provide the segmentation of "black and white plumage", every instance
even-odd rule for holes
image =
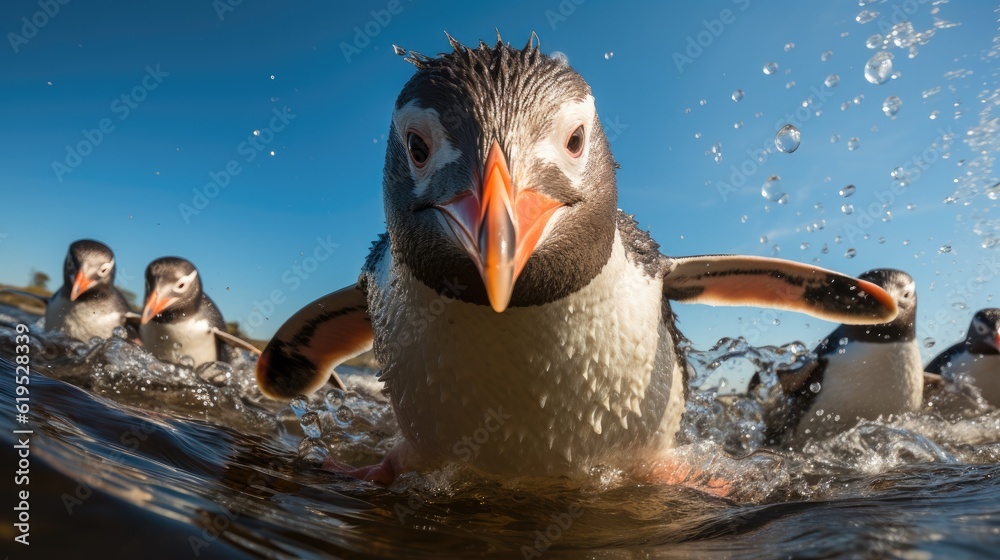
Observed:
[[[302,309],[281,327],[258,362],[258,381],[265,395],[286,399],[321,388],[333,366],[373,345],[404,439],[378,469],[363,469],[353,474],[384,481],[400,470],[462,460],[485,472],[504,475],[576,475],[599,463],[636,469],[672,446],[684,406],[687,371],[669,298],[695,302],[769,305],[867,323],[892,317],[896,308],[876,286],[813,267],[757,257],[717,256],[670,259],[659,253],[657,244],[618,209],[613,160],[588,84],[566,64],[543,55],[531,41],[522,51],[503,44],[470,49],[452,40],[453,52],[434,59],[412,54],[417,71],[398,96],[391,122],[383,182],[387,232],[372,248],[357,285],[335,292]]]
[[[875,419],[917,410],[921,405],[924,386],[923,368],[915,328],[917,301],[914,281],[907,273],[892,269],[875,269],[859,275],[861,279],[883,287],[896,301],[899,313],[891,322],[873,325],[841,325],[822,341],[816,349],[817,359],[793,371],[779,373],[780,384],[787,397],[769,414],[765,439],[770,443],[800,446],[809,440],[827,437],[852,427],[861,419]],[[759,380],[751,381],[751,389]]]
[[[968,376],[980,390],[983,398],[993,406],[1000,407],[1000,308],[987,308],[978,311],[973,317],[965,339],[945,350],[931,361],[926,368],[927,372],[944,376],[952,379],[959,375]]]
[[[253,347],[226,332],[226,326],[222,315],[215,304],[203,290],[198,270],[191,262],[179,257],[163,257],[148,264],[145,274],[146,283],[145,294],[146,301],[139,330],[143,345],[160,360],[176,363],[180,363],[185,356],[190,357],[195,365],[216,361],[231,361],[234,356],[229,345],[234,344],[252,351]]]
[[[73,242],[68,249],[63,268],[63,284],[47,302],[45,316],[45,329],[87,342],[93,337],[110,338],[116,327],[124,327],[128,316],[131,312],[127,302],[114,285],[116,271],[114,254],[108,246],[98,241],[84,239]]]

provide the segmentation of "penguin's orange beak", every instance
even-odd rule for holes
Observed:
[[[156,316],[178,300],[174,297],[168,298],[160,298],[158,292],[153,290],[150,295],[145,304],[141,318],[141,324],[145,325]]]
[[[88,290],[93,283],[90,279],[85,276],[83,270],[79,270],[76,276],[75,276],[70,295],[70,301],[76,301],[77,298]]]
[[[443,212],[456,240],[470,256],[479,270],[492,308],[497,312],[502,312],[508,307],[516,280],[535,249],[547,224],[553,215],[564,204],[531,190],[516,190],[513,185],[506,159],[496,139],[487,156],[481,183],[478,188],[465,191],[449,201],[435,207]]]

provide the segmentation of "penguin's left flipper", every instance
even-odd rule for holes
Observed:
[[[258,356],[262,355],[262,351],[248,342],[240,338],[222,330],[214,326],[212,329],[213,334],[223,342],[228,345],[246,350],[252,354]]]
[[[351,285],[314,301],[297,312],[280,327],[259,358],[257,366],[257,383],[265,396],[276,399],[289,399],[316,391],[332,377],[341,389],[345,388],[333,367],[372,348],[374,338],[365,295],[360,286]]]
[[[780,259],[737,255],[705,255],[671,258],[664,280],[664,294],[667,298],[685,303],[697,303],[726,306],[744,305],[775,308],[805,313],[822,319],[845,324],[877,324],[891,321],[897,315],[897,305],[893,297],[875,284],[822,268]]]

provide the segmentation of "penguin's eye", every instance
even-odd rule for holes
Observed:
[[[426,164],[430,155],[430,148],[427,142],[422,135],[413,130],[406,131],[406,143],[410,159],[417,168],[423,168]]]
[[[113,263],[105,263],[99,268],[98,273],[98,277],[103,277],[107,276],[113,267]]]
[[[571,157],[576,158],[580,157],[583,151],[585,133],[584,126],[580,125],[572,132],[568,139],[565,147],[567,152]]]
[[[188,284],[187,279],[181,279],[175,286],[175,291],[178,293],[182,293],[187,290]]]
[[[982,334],[986,334],[988,330],[988,327],[982,323],[977,322],[975,326],[976,328],[977,333]]]

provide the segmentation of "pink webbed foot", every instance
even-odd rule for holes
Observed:
[[[733,493],[734,489],[731,481],[677,458],[665,458],[658,461],[651,470],[650,475],[651,480],[671,485],[682,485],[706,493],[720,497],[728,497]]]
[[[397,474],[389,455],[388,455],[378,464],[357,468],[328,458],[324,461],[323,468],[327,470],[353,477],[365,481],[387,486],[395,481]]]

